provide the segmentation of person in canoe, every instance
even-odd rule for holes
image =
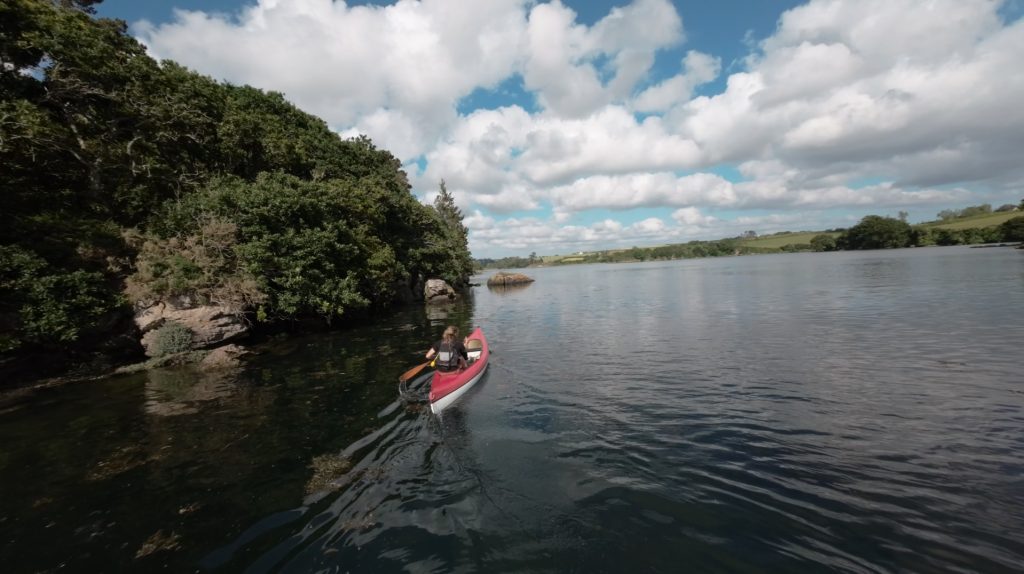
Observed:
[[[455,325],[449,325],[445,330],[441,339],[433,344],[426,354],[426,359],[431,360],[436,356],[435,368],[442,372],[448,372],[463,369],[468,365],[468,354],[464,342],[458,338],[459,330]]]

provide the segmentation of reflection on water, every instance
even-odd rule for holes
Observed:
[[[145,409],[148,414],[160,416],[172,416],[197,413],[200,409],[199,403],[225,398],[239,390],[239,369],[233,368],[204,371],[195,367],[182,367],[175,369],[158,369],[145,372]]]
[[[1024,254],[1010,250],[938,248],[887,252],[814,254],[538,269],[532,288],[509,293],[477,288],[473,298],[454,305],[414,309],[373,325],[325,335],[276,339],[240,370],[210,377],[186,369],[158,371],[53,390],[0,419],[0,542],[0,558],[17,572],[64,568],[77,571],[471,571],[714,571],[747,572],[1019,571],[1024,552],[1024,418],[1018,351],[1024,332],[1016,310],[1024,305]],[[447,324],[484,327],[494,352],[485,379],[441,417],[397,397],[396,382]],[[411,394],[424,393],[428,373],[411,383]]]
[[[488,284],[487,288],[491,293],[499,295],[507,295],[526,290],[531,287],[532,283],[525,283],[523,284],[496,284],[494,285]]]

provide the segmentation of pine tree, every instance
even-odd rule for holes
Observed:
[[[464,245],[468,245],[468,231],[462,222],[463,220],[463,214],[456,204],[452,195],[447,189],[444,179],[440,180],[440,191],[434,202],[434,206],[445,225],[459,234],[465,242]]]
[[[463,214],[456,204],[453,196],[447,189],[445,181],[441,179],[439,193],[434,202],[434,209],[438,216],[442,229],[438,230],[440,237],[438,243],[442,250],[441,258],[445,261],[439,262],[438,269],[440,275],[455,286],[461,286],[465,284],[473,271],[473,265],[468,246],[468,230],[463,223]]]

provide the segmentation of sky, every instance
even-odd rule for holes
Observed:
[[[216,79],[280,92],[302,110],[318,116],[343,137],[366,135],[401,160],[417,198],[432,203],[442,179],[464,214],[474,258],[545,255],[732,237],[747,231],[820,230],[854,225],[863,215],[908,213],[911,222],[935,219],[940,210],[982,204],[1020,203],[1024,188],[1024,0],[818,0],[624,1],[432,0],[383,2],[314,0],[104,0],[98,15],[122,19],[156,59],[171,59]]]

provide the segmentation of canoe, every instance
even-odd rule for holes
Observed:
[[[469,334],[466,346],[469,357],[469,363],[466,369],[444,373],[435,370],[430,386],[429,399],[431,410],[435,414],[440,412],[455,402],[481,379],[488,365],[489,355],[489,350],[487,342],[481,329],[477,327]]]

